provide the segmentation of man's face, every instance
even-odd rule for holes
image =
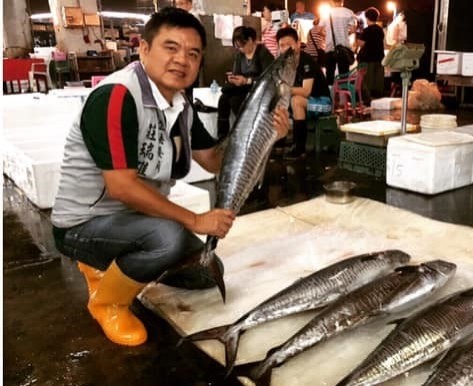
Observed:
[[[299,42],[294,40],[294,38],[289,36],[286,36],[279,39],[278,43],[280,55],[286,52],[289,48],[292,48],[297,54],[299,51],[299,46],[300,48]]]
[[[176,0],[175,3],[175,7],[178,8],[183,9],[189,12],[192,8],[192,1],[184,0]]]
[[[197,77],[203,53],[202,42],[200,36],[196,30],[192,28],[182,28],[162,26],[154,38],[151,45],[143,40],[140,49],[140,58],[149,77],[156,85],[165,98],[170,102],[175,93],[188,87],[194,82]]]
[[[299,13],[304,13],[305,11],[305,3],[300,1],[296,2],[296,11]]]

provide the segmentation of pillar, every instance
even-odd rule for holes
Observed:
[[[26,0],[5,0],[3,4],[3,39],[5,55],[9,58],[27,57],[29,52],[32,52],[33,45],[30,20],[27,8]]]
[[[102,30],[99,26],[95,27],[91,26],[73,27],[65,27],[65,18],[63,14],[63,7],[77,7],[79,3],[75,0],[48,0],[50,8],[52,14],[57,46],[61,51],[83,53],[89,50],[102,51],[101,41],[103,41]],[[82,14],[97,14],[98,10],[96,0],[80,0],[80,6]]]

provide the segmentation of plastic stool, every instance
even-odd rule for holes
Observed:
[[[327,116],[319,116],[315,124],[315,148],[316,152],[320,152],[326,148],[329,149],[333,148],[336,153],[339,147],[340,139],[340,133],[338,127],[337,121],[337,117],[333,115]]]

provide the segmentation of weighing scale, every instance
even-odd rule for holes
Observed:
[[[422,44],[409,44],[400,44],[393,47],[382,61],[382,65],[388,67],[392,70],[400,72],[402,81],[402,104],[401,127],[401,135],[406,133],[407,112],[408,100],[408,89],[413,69],[414,70],[420,67],[420,59],[424,53],[426,47]]]

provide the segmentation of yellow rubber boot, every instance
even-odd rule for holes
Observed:
[[[130,311],[129,306],[146,284],[137,282],[125,275],[114,261],[105,272],[102,279],[99,284],[97,289],[91,296],[88,305],[89,311],[94,318],[99,323],[108,339],[115,343],[130,346],[136,346],[144,343],[147,339],[147,333],[145,328],[141,321]]]
[[[85,264],[79,261],[77,264],[80,271],[85,277],[88,289],[89,295],[90,296],[95,292],[104,274],[104,272]]]

